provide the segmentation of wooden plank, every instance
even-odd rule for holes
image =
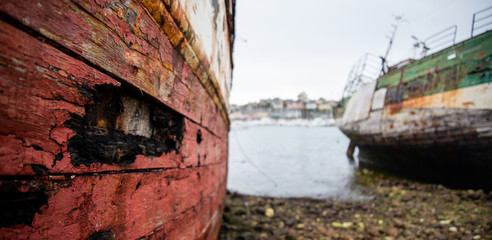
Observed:
[[[173,44],[180,52],[207,89],[213,98],[219,109],[223,115],[224,119],[228,119],[226,108],[230,89],[232,76],[230,70],[232,67],[232,35],[229,31],[234,29],[224,21],[229,17],[226,12],[230,10],[226,4],[220,2],[212,4],[206,0],[201,0],[188,3],[185,1],[154,1],[142,0],[141,2],[162,28],[172,41]],[[214,18],[214,22],[209,20]],[[213,39],[213,43],[208,42]],[[225,14],[227,17],[222,18]]]
[[[53,41],[79,56],[97,68],[115,77],[117,80],[127,82],[158,99],[175,110],[215,132],[227,127],[223,121],[216,121],[222,117],[215,117],[213,122],[207,122],[210,110],[217,112],[214,102],[203,87],[188,89],[195,94],[189,95],[184,92],[179,92],[173,95],[174,89],[180,84],[184,84],[185,76],[191,77],[193,81],[199,81],[193,74],[190,68],[184,68],[185,64],[180,56],[174,50],[171,45],[147,14],[137,3],[131,2],[119,3],[113,6],[109,5],[91,5],[95,11],[94,15],[101,17],[102,21],[88,13],[88,7],[84,8],[67,0],[61,1],[44,1],[40,3],[33,1],[15,1],[5,0],[0,6],[0,10],[44,37]],[[192,98],[188,99],[174,97],[178,94]],[[184,108],[185,104],[192,105],[189,109]],[[213,128],[215,124],[222,124]],[[104,20],[101,16],[107,16]],[[184,90],[184,86],[179,88]]]
[[[77,175],[73,179],[49,180],[4,180],[0,181],[3,193],[13,195],[16,199],[4,199],[6,203],[1,206],[6,213],[12,215],[12,218],[2,220],[2,228],[0,228],[0,236],[5,239],[12,239],[16,238],[33,239],[45,238],[52,239],[84,239],[107,234],[111,235],[111,239],[135,239],[142,237],[155,235],[156,229],[166,229],[162,234],[168,234],[173,231],[180,232],[191,231],[187,227],[191,225],[198,227],[195,231],[211,229],[219,223],[221,217],[209,218],[222,205],[225,188],[225,174],[219,174],[225,167],[226,163],[204,167],[156,172],[127,173],[121,174]],[[215,222],[209,223],[210,218]]]
[[[222,190],[208,198],[204,199],[203,203],[185,214],[181,215],[169,224],[161,228],[155,229],[152,235],[148,236],[148,239],[209,239],[219,235],[220,225],[222,221],[222,213],[224,205],[224,201],[219,201],[220,197],[218,196],[224,196],[226,190]]]
[[[91,92],[100,85],[120,86],[119,82],[87,65],[59,51],[53,47],[37,40],[4,22],[0,22],[0,44],[7,47],[0,53],[1,63],[0,86],[3,92],[0,98],[0,123],[4,126],[0,131],[2,141],[0,171],[1,175],[25,175],[59,173],[74,173],[153,168],[173,168],[198,166],[200,157],[200,165],[214,164],[226,161],[227,153],[226,130],[220,130],[220,137],[214,133],[190,120],[185,120],[185,132],[181,151],[149,157],[138,155],[133,164],[122,166],[95,163],[89,166],[82,165],[74,166],[71,161],[71,155],[68,149],[69,142],[75,136],[76,132],[65,125],[71,119],[73,114],[84,116],[86,110],[84,106],[92,102]],[[197,144],[197,136],[199,130],[203,139],[202,144]],[[191,80],[188,84],[197,88],[200,86]],[[218,122],[212,116],[209,120]],[[175,95],[180,91],[174,91]]]

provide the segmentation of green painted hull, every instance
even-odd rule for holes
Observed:
[[[491,73],[492,65],[492,30],[457,44],[400,68],[392,67],[389,72],[378,79],[376,89],[386,88],[387,92],[385,101],[385,105],[402,102],[406,100],[471,86],[482,84],[492,81]]]

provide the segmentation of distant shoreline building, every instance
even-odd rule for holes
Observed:
[[[269,117],[275,119],[313,119],[317,118],[328,119],[333,119],[333,107],[336,106],[337,102],[332,100],[326,100],[323,98],[316,100],[310,100],[304,92],[299,94],[297,100],[276,98],[270,99],[262,99],[257,102],[254,102],[242,105],[236,105],[234,104],[230,106],[230,116],[231,120],[245,120],[260,119],[265,117]]]

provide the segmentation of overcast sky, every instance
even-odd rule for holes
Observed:
[[[317,99],[321,97],[331,100],[340,100],[349,72],[356,61],[367,52],[383,56],[388,46],[389,38],[395,15],[402,15],[406,21],[400,24],[388,60],[390,64],[412,56],[413,35],[423,39],[453,24],[458,26],[457,43],[469,37],[473,13],[492,5],[492,0],[375,0],[370,1],[360,0],[236,0],[236,34],[232,91],[230,100],[230,104],[243,104],[264,99],[278,97],[285,99],[296,99],[298,94],[304,90],[310,99]]]

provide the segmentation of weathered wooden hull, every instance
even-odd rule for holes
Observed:
[[[372,122],[354,124],[354,126],[345,126],[341,129],[359,148],[358,160],[361,166],[390,172],[427,181],[436,181],[454,187],[470,187],[490,189],[490,173],[492,169],[492,147],[492,127],[490,123],[492,114],[492,110],[432,109],[404,109],[396,116],[379,119],[378,123]],[[371,125],[373,132],[359,131],[360,127],[364,128],[365,124]],[[374,131],[377,125],[388,130],[384,131]],[[474,124],[470,125],[471,120]]]
[[[359,148],[359,159],[362,165],[429,180],[437,181],[458,187],[470,186],[491,189],[492,185],[489,180],[492,169],[492,85],[491,68],[492,50],[492,32],[488,32],[389,73],[366,85],[350,98],[346,104],[344,113],[338,123],[339,127]]]
[[[201,30],[193,27],[192,20],[188,22],[190,6],[179,5],[185,1],[105,1],[93,0],[30,1],[0,0],[0,199],[0,239],[162,239],[214,239],[218,236],[224,203],[227,169],[229,123],[226,109],[232,66],[230,55],[232,46],[233,2],[214,2],[213,11],[217,18],[209,19],[212,25],[216,24],[221,31],[212,29],[213,36],[221,46],[204,46],[199,38]],[[192,4],[209,3],[205,1],[196,1]]]

